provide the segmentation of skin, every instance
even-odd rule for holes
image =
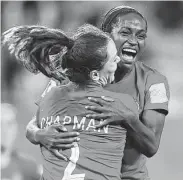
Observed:
[[[117,63],[119,63],[120,59],[118,55],[117,57],[117,50],[115,45],[113,41],[112,40],[110,41],[109,42],[107,46],[107,57],[106,61],[107,61],[104,66],[99,72],[99,78],[101,81],[105,81],[105,84],[102,85],[104,85],[108,83],[109,83],[113,82],[115,77],[114,77],[116,69],[117,69]]]
[[[32,143],[36,145],[37,144],[41,144],[51,151],[55,156],[66,161],[68,159],[58,152],[58,149],[64,149],[71,148],[74,146],[73,142],[77,142],[80,140],[78,136],[79,136],[79,132],[67,132],[66,128],[64,126],[58,125],[52,125],[46,128],[47,129],[42,129],[38,128],[36,117],[36,116],[28,123],[26,130],[26,136],[30,141]],[[117,64],[120,60],[119,56],[117,56],[117,50],[115,44],[113,40],[108,41],[107,50],[107,57],[106,62],[103,68],[99,71],[95,70],[91,72],[91,77],[95,82],[97,78],[97,83],[104,85],[108,83],[108,82],[111,83],[114,79],[114,75],[117,68]],[[51,72],[46,64],[42,64],[42,66],[46,66],[45,68],[48,74],[52,73]]]
[[[148,110],[144,111],[140,120],[136,117],[131,112],[127,111],[115,110],[109,105],[112,100],[105,97],[100,98],[102,99],[98,99],[88,98],[92,101],[97,103],[97,105],[92,107],[88,106],[87,109],[94,111],[94,114],[88,114],[88,117],[98,119],[105,119],[104,123],[97,127],[100,127],[110,123],[109,119],[113,118],[113,121],[117,121],[121,120],[121,122],[127,129],[129,134],[134,141],[134,147],[140,152],[148,157],[152,157],[157,151],[159,146],[162,132],[164,126],[165,116],[164,112],[157,110]],[[144,20],[138,15],[134,13],[130,13],[126,15],[120,16],[119,15],[118,24],[114,25],[112,30],[111,35],[116,45],[117,50],[119,56],[121,60],[118,64],[118,67],[115,79],[117,81],[121,80],[125,76],[131,71],[133,67],[135,62],[139,59],[139,57],[144,50],[145,46],[146,30],[146,24]],[[47,144],[51,144],[53,149],[58,147],[58,145],[55,137],[63,140],[62,146],[68,147],[70,145],[77,139],[77,135],[71,137],[71,131],[66,138],[72,140],[66,145],[66,139],[62,139],[64,133],[54,132],[54,138],[49,142],[49,135],[45,132],[44,134]],[[34,137],[38,136],[39,132],[36,128],[32,123],[27,126],[27,130],[30,134],[28,138],[32,143],[31,139],[37,143],[41,143],[43,141],[37,141]],[[124,57],[122,51],[123,48],[129,48],[135,50],[137,53],[135,57],[129,60],[129,59]],[[56,157],[62,158],[61,156]]]
[[[118,77],[116,77],[117,81],[121,79],[131,71],[135,63],[139,58],[143,51],[144,52],[145,47],[146,29],[146,24],[144,20],[138,15],[134,13],[128,13],[130,14],[123,15],[119,15],[118,17],[118,21],[116,24],[112,24],[113,30],[112,28],[111,35],[116,45],[117,50],[118,52],[118,56],[119,56],[121,60],[118,64]],[[136,55],[133,59],[128,59],[123,55],[122,50],[126,48],[135,50],[137,54]]]
[[[97,127],[101,127],[110,123],[109,119],[114,116],[113,121],[117,121],[120,119],[122,119],[121,123],[126,126],[129,134],[134,141],[134,148],[138,149],[140,152],[148,157],[152,157],[157,151],[159,147],[161,136],[163,130],[165,119],[165,114],[160,110],[147,110],[142,113],[142,117],[139,121],[139,118],[135,117],[131,114],[129,118],[124,119],[124,116],[121,115],[117,117],[116,114],[121,114],[119,109],[117,113],[111,106],[110,108],[110,103],[106,104],[107,103],[100,99],[88,98],[92,101],[95,102],[100,106],[87,107],[87,109],[95,111],[95,114],[89,114],[88,117],[93,118],[99,118],[106,119],[103,124]],[[127,74],[131,71],[133,67],[135,62],[139,59],[140,54],[144,51],[145,46],[146,30],[146,24],[144,20],[140,16],[133,13],[128,13],[130,14],[124,15],[119,17],[117,25],[113,25],[113,28],[111,34],[113,39],[115,43],[121,60],[118,64],[118,71],[124,71],[125,73],[118,74],[118,78],[117,76],[116,79],[120,80]],[[122,48],[128,48],[137,50],[137,55],[131,60],[125,59],[122,52]],[[97,112],[101,113],[99,114]]]

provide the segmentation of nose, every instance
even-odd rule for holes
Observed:
[[[128,39],[128,43],[134,46],[138,44],[138,41],[136,36],[135,35],[131,35]]]

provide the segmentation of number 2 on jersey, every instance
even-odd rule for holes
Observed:
[[[66,168],[64,172],[64,176],[63,176],[62,180],[84,180],[85,174],[73,174],[72,176],[72,173],[76,167],[76,164],[79,159],[79,147],[77,143],[75,141],[74,146],[75,147],[71,148],[71,155],[69,163]]]

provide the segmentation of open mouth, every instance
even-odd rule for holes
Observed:
[[[137,55],[137,51],[132,49],[127,48],[123,48],[125,49],[122,49],[122,58],[127,61],[129,62],[133,62],[133,60],[136,56]]]

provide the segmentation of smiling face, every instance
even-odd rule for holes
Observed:
[[[120,60],[119,56],[117,56],[117,50],[115,44],[113,40],[111,40],[108,42],[107,49],[107,57],[106,62],[103,67],[99,72],[100,79],[101,78],[105,78],[109,84],[110,83],[113,81],[114,81],[114,75],[117,68],[117,64]]]
[[[125,15],[119,15],[116,17],[117,22],[113,24],[112,23],[112,28],[111,35],[116,45],[117,51],[118,51],[118,55],[121,60],[118,64],[119,69],[121,67],[132,68],[134,63],[139,59],[139,57],[144,50],[145,45],[145,41],[147,30],[146,31],[147,27],[145,20],[139,15],[135,13],[129,13]]]

